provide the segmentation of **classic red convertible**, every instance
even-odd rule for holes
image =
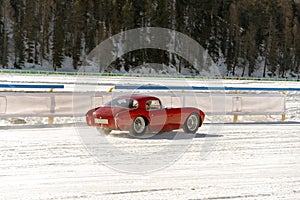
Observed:
[[[105,105],[89,110],[86,115],[86,121],[89,126],[95,126],[102,133],[108,134],[113,130],[129,131],[133,135],[142,135],[147,131],[169,131],[183,128],[185,133],[196,133],[198,129],[203,123],[205,116],[204,112],[196,108],[191,107],[175,108],[163,108],[160,99],[154,96],[138,95],[129,95],[127,96],[122,96],[114,99]]]

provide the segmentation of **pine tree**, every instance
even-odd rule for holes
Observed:
[[[134,27],[134,15],[132,3],[131,4],[130,0],[126,0],[124,6],[123,4],[122,13],[121,11],[122,15],[121,18],[123,19],[122,24],[122,29],[125,30],[133,29]]]
[[[21,69],[24,67],[25,59],[25,35],[24,31],[25,27],[24,28],[25,14],[25,6],[24,1],[20,0],[11,0],[10,2],[13,9],[14,14],[14,19],[16,23],[14,23],[14,49],[14,56],[15,54],[14,63],[14,68]]]
[[[222,0],[218,1],[204,0],[146,0],[142,2],[138,0],[64,0],[60,1],[48,0],[0,0],[0,66],[8,67],[11,60],[16,68],[22,69],[25,63],[39,64],[43,66],[45,61],[53,64],[55,70],[62,66],[63,59],[67,56],[72,58],[74,70],[78,67],[84,58],[97,44],[113,35],[129,29],[151,26],[169,28],[186,34],[194,39],[208,51],[216,62],[220,57],[220,53],[225,57],[227,68],[227,74],[236,76],[237,67],[243,66],[243,75],[252,76],[258,65],[258,58],[262,58],[265,64],[261,76],[278,76],[285,77],[290,72],[298,73],[300,62],[300,22],[300,1],[288,0]],[[192,69],[190,64],[179,56],[164,51],[146,50],[140,50],[126,54],[111,66],[119,68],[125,63],[125,69],[129,70],[130,65],[137,66],[147,62],[158,62],[176,66],[180,73],[184,67]],[[8,33],[11,25],[14,33]]]
[[[1,7],[0,14],[0,66],[4,67],[4,68],[8,67],[8,59],[9,54],[8,49],[9,42],[8,33],[8,13],[7,13],[9,8],[8,1],[0,1],[0,9]]]
[[[280,39],[279,52],[279,76],[283,78],[286,77],[286,73],[290,68],[292,57],[292,43],[293,39],[292,32],[292,19],[293,21],[291,3],[292,2],[282,1],[280,3],[280,14],[278,17],[278,23],[280,28],[279,28],[281,32],[279,39]]]
[[[53,11],[55,7],[55,4],[53,0],[39,0],[39,9],[38,20],[40,25],[39,38],[39,44],[40,48],[39,53],[39,62],[41,66],[44,66],[44,60],[51,62],[52,60],[52,53],[50,44],[52,43],[53,33],[51,26],[53,22],[54,15]]]
[[[294,72],[298,74],[298,75],[297,79],[300,80],[300,74],[299,76],[300,70],[300,3],[299,1],[295,1],[295,21],[294,32],[295,38],[294,42],[295,48],[295,56],[294,60],[295,66]]]
[[[66,2],[65,0],[61,0],[61,1],[56,2],[55,9],[54,27],[53,44],[52,50],[53,52],[53,68],[56,72],[57,69],[62,67],[62,63],[64,56],[64,48],[65,28],[65,18],[64,13]]]
[[[236,2],[232,4],[231,4],[230,8],[229,27],[228,34],[227,38],[224,38],[225,42],[226,40],[226,45],[223,51],[222,51],[226,58],[225,62],[227,66],[227,74],[235,76],[236,67],[238,63],[238,57],[240,57],[241,41],[242,28],[239,25],[239,21],[238,10],[239,8]]]

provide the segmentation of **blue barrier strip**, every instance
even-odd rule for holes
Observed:
[[[214,90],[233,91],[237,90],[242,91],[248,91],[252,90],[257,91],[257,90],[262,91],[300,91],[300,88],[270,88],[250,87],[209,87],[185,86],[147,86],[144,85],[140,86],[133,86],[135,85],[128,86],[122,85],[119,85],[115,86],[115,89],[126,90],[190,90],[209,91]]]
[[[32,85],[28,84],[0,84],[0,88],[6,88],[23,89],[52,89],[50,88],[57,89],[64,89],[64,85],[38,85],[30,84]]]

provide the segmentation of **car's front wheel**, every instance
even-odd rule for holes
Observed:
[[[193,113],[189,115],[185,122],[183,126],[183,129],[185,133],[192,133],[192,134],[196,133],[199,127],[200,123],[200,118],[199,114],[195,113]]]
[[[136,118],[135,118],[132,124],[129,132],[131,133],[129,134],[136,135],[142,135],[146,132],[147,128],[147,123],[145,119],[141,116],[140,116]]]
[[[108,129],[97,127],[97,131],[102,135],[106,135],[110,134],[111,130],[109,129]]]

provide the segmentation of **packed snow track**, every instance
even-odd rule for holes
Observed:
[[[138,174],[120,172],[104,165],[92,156],[86,149],[75,127],[32,129],[20,130],[16,129],[0,130],[0,152],[1,156],[0,175],[0,199],[7,199],[155,199],[268,199],[300,199],[300,147],[299,124],[233,124],[224,126],[221,132],[217,134],[206,134],[206,125],[199,129],[198,134],[193,138],[187,151],[173,163],[159,170],[153,172]],[[125,134],[115,134],[111,136],[106,136],[112,143],[116,142],[128,150],[137,146],[150,150],[168,141],[171,133],[164,133],[156,137],[147,139],[128,138]],[[213,146],[205,156],[201,156],[201,149],[204,141],[210,141]],[[80,127],[87,130],[89,127]]]

